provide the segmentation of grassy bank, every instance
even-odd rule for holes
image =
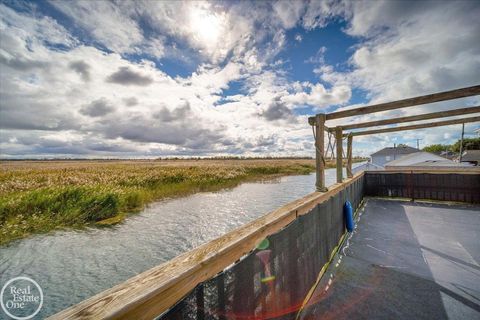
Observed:
[[[282,175],[305,174],[314,171],[314,162],[310,160],[263,160],[189,161],[180,160],[176,161],[93,161],[1,162],[0,185],[0,245],[15,239],[22,238],[35,233],[42,233],[61,228],[78,228],[94,224],[109,224],[121,221],[130,213],[138,212],[146,204],[153,201],[203,191],[208,191],[234,186],[243,181],[266,178]]]

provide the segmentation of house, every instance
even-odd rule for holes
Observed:
[[[443,169],[450,168],[468,167],[471,165],[462,163],[457,163],[453,161],[432,153],[420,151],[406,155],[399,159],[389,162],[385,164],[385,170],[391,170],[406,169],[414,167],[430,167],[428,168],[437,167],[442,167]]]
[[[462,155],[462,159],[461,162],[464,163],[469,163],[479,167],[480,163],[480,150],[465,150]]]
[[[402,146],[395,147],[387,147],[376,152],[370,155],[372,164],[383,167],[387,163],[391,161],[399,159],[409,154],[421,151],[417,149],[407,146]]]

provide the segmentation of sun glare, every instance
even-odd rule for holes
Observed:
[[[196,35],[197,40],[208,45],[217,42],[220,35],[221,23],[220,17],[219,17],[214,13],[208,10],[202,9],[204,8],[192,10],[191,17],[191,25],[193,33]]]

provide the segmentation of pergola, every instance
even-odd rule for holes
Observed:
[[[480,113],[480,106],[475,106],[411,116],[358,123],[345,124],[332,127],[327,127],[326,122],[330,120],[338,119],[415,106],[467,97],[480,95],[480,85],[411,98],[357,108],[339,111],[327,114],[322,113],[308,119],[309,123],[313,128],[316,152],[316,190],[322,192],[328,191],[325,185],[325,148],[324,144],[325,132],[333,133],[336,140],[336,157],[337,183],[341,183],[343,179],[343,173],[342,169],[343,161],[342,139],[347,136],[347,151],[346,155],[347,161],[347,177],[352,178],[352,145],[354,136],[358,136],[410,130],[476,122],[480,122],[480,115],[459,118],[433,122],[426,122],[418,124],[409,125],[359,131],[354,131],[344,132],[347,130],[366,128],[418,121],[443,118]]]

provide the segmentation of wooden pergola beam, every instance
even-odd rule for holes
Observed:
[[[335,129],[336,149],[336,169],[337,183],[342,183],[343,179],[343,147],[342,132],[343,132],[341,127],[337,126]]]
[[[315,140],[316,160],[316,190],[320,192],[326,192],[327,190],[325,183],[325,166],[324,149],[324,145],[325,127],[324,129],[325,121],[325,114],[317,114],[314,123],[316,130]]]
[[[480,116],[476,116],[474,117],[448,120],[430,123],[419,124],[413,125],[396,127],[370,130],[357,132],[352,132],[344,134],[346,137],[349,133],[353,136],[358,136],[376,134],[391,132],[413,130],[425,128],[428,128],[458,124],[475,122],[480,121]]]
[[[371,127],[401,123],[416,121],[434,119],[467,114],[480,113],[480,106],[472,106],[474,107],[469,107],[452,110],[436,112],[418,115],[404,117],[398,118],[381,120],[358,123],[348,124],[344,125],[340,125],[343,130],[349,130],[354,129]],[[326,127],[327,131],[334,132],[335,129]]]
[[[373,113],[390,110],[407,107],[409,107],[448,100],[472,96],[479,95],[480,93],[480,84],[475,86],[437,93],[391,102],[362,107],[353,109],[334,112],[326,115],[326,120],[330,120]]]
[[[353,177],[352,168],[352,152],[353,136],[350,134],[348,134],[347,143],[347,170],[346,168],[347,174],[347,178],[351,178]]]

